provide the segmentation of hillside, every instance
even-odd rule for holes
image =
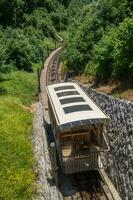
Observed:
[[[133,99],[133,56],[132,52],[133,46],[133,1],[131,0],[37,0],[2,0],[0,3],[0,128],[0,161],[1,168],[0,173],[0,199],[7,200],[26,200],[32,198],[35,192],[37,174],[34,169],[35,163],[32,141],[32,128],[34,113],[34,104],[36,100],[37,92],[37,77],[36,70],[41,68],[42,57],[45,58],[51,50],[60,45],[54,36],[56,32],[64,38],[64,52],[62,59],[64,70],[69,70],[73,72],[73,76],[82,82],[88,83],[100,91],[111,94],[117,97],[125,98],[131,100]],[[124,97],[123,92],[127,92]]]
[[[39,0],[22,0],[18,1],[14,0],[10,1],[4,0],[0,2],[0,145],[0,168],[1,166],[0,175],[0,199],[7,200],[25,200],[30,199],[34,196],[36,185],[36,180],[37,174],[34,169],[36,164],[34,156],[32,140],[34,109],[34,102],[36,101],[37,89],[37,76],[36,72],[37,68],[41,68],[42,54],[44,58],[47,56],[48,50],[55,48],[55,32],[66,30],[67,25],[66,6],[67,1],[61,3],[57,0],[47,0],[43,1]]]
[[[65,61],[66,65],[69,69],[74,71],[74,75],[78,75],[85,74],[86,77],[88,77],[88,82],[93,83],[97,87],[101,87],[101,85],[108,85],[108,83],[115,82],[119,82],[120,87],[124,88],[122,83],[124,83],[128,76],[128,81],[126,89],[131,89],[132,85],[133,75],[133,56],[132,52],[133,46],[133,20],[132,16],[133,12],[133,2],[129,0],[121,0],[117,1],[113,0],[95,0],[90,3],[82,8],[80,17],[75,19],[75,20],[69,27],[69,35],[67,45],[66,59]]]

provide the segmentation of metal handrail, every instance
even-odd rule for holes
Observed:
[[[99,154],[99,156],[101,152],[105,152],[103,151],[90,151],[88,155],[80,155],[74,156],[76,155],[70,156],[72,155],[68,156],[63,156],[62,154],[62,158],[72,158],[76,160],[79,159],[85,159],[89,157],[89,155],[94,154]]]
[[[105,143],[107,147],[106,151],[105,149],[104,152],[108,152],[110,149],[109,145],[108,144],[107,140],[103,132],[102,131],[102,135],[105,141]]]
[[[64,158],[63,161],[63,168],[65,173],[67,174],[79,172],[83,171],[94,170],[103,168],[103,164],[101,160],[101,154],[97,152],[93,153],[92,153],[90,157],[79,159],[69,158]]]

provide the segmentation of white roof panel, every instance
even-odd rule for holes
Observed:
[[[58,125],[61,125],[79,121],[89,120],[93,120],[97,119],[98,121],[100,118],[100,122],[102,119],[103,121],[109,118],[94,102],[79,86],[77,83],[67,82],[63,83],[59,83],[51,85],[48,86],[47,89],[48,96],[49,98],[54,111],[54,112]]]

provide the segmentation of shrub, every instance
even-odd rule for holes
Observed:
[[[25,36],[22,30],[18,29],[7,28],[5,32],[5,37],[7,38],[6,47],[6,55],[7,53],[6,63],[11,65],[15,67],[16,69],[30,71],[28,72],[32,71],[32,63],[36,60],[35,55],[34,49],[32,44],[30,42],[29,38]]]
[[[92,51],[91,61],[87,64],[86,71],[88,74],[93,75],[93,76],[103,80],[111,77],[120,78],[128,76],[133,76],[133,57],[132,53],[133,45],[133,19],[127,18],[116,28],[112,28],[109,32],[104,35],[99,43],[95,45]]]
[[[26,24],[24,25],[28,26],[32,26],[43,31],[43,34],[46,36],[51,36],[53,34],[54,28],[51,18],[50,14],[49,16],[47,10],[44,8],[39,8],[35,10],[29,15],[26,14],[25,17]]]
[[[86,65],[92,58],[92,50],[97,43],[99,43],[104,34],[108,33],[113,25],[116,27],[127,17],[131,17],[132,15],[133,4],[128,0],[117,0],[119,1],[111,0],[97,0],[95,1],[89,1],[93,3],[91,3],[83,8],[80,13],[81,13],[79,18],[78,16],[77,18],[72,25],[70,31],[70,36],[68,42],[68,51],[67,56],[68,62],[68,68],[73,68],[74,70],[83,72],[86,67]],[[89,72],[91,69],[91,73],[93,73],[96,71],[91,67],[87,67]],[[103,72],[107,75],[104,76],[108,76],[111,72],[110,66],[108,70],[108,72]],[[106,62],[110,64],[110,58],[107,58],[107,61],[104,60],[106,66]],[[107,45],[104,42],[105,46]],[[102,52],[102,48],[101,46],[101,50]],[[98,50],[96,51],[100,51],[100,49]],[[89,66],[91,65],[89,62]]]

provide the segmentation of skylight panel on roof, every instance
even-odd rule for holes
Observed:
[[[92,108],[90,106],[86,104],[87,105],[77,105],[65,107],[63,109],[65,113],[66,114],[74,112],[87,111],[92,111]]]
[[[65,86],[55,87],[54,90],[57,91],[69,89],[75,89],[75,87],[71,85],[67,86]]]
[[[60,103],[62,104],[66,104],[80,102],[85,102],[85,100],[81,97],[72,97],[70,98],[60,99]]]
[[[73,95],[79,95],[79,92],[75,91],[65,91],[67,92],[63,92],[57,93],[58,98],[59,97]]]

